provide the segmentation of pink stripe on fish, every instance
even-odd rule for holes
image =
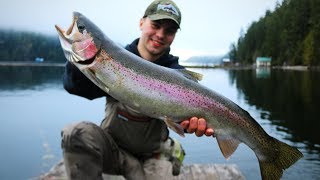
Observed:
[[[179,102],[183,104],[187,104],[192,107],[199,106],[206,108],[211,108],[213,104],[210,99],[204,96],[201,96],[193,91],[189,89],[186,89],[182,87],[175,84],[174,85],[164,81],[161,81],[157,79],[150,78],[146,76],[138,75],[136,75],[133,80],[135,80],[140,85],[146,89],[150,91],[154,91],[158,92],[159,95],[163,95],[163,96],[172,98],[177,102]]]
[[[143,91],[147,91],[151,93],[157,92],[158,96],[164,96],[161,98],[169,98],[177,103],[183,104],[184,106],[195,107],[201,107],[218,115],[229,116],[236,116],[236,114],[231,113],[229,109],[224,105],[216,101],[211,98],[204,96],[202,96],[190,89],[185,88],[177,85],[178,84],[170,84],[167,82],[156,79],[146,76],[141,75],[125,67],[121,64],[115,61],[112,61],[111,65],[115,71],[116,69],[118,75],[124,77],[119,79],[125,79],[131,82],[137,82],[133,84],[135,90],[140,87]]]

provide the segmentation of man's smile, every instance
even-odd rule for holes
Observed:
[[[159,47],[164,45],[164,43],[160,41],[151,39],[152,45],[155,47]]]

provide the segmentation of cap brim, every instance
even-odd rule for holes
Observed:
[[[167,15],[153,14],[154,15],[149,15],[148,17],[149,19],[154,21],[164,19],[169,19],[174,21],[178,27],[179,29],[180,27],[179,22],[178,22],[172,17]]]

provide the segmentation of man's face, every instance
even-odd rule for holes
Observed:
[[[153,21],[148,18],[142,18],[140,22],[140,28],[142,32],[142,34],[140,38],[140,42],[141,40],[143,45],[143,50],[148,52],[151,55],[155,56],[159,56],[163,54],[167,48],[169,48],[173,41],[178,28],[178,27],[174,21],[165,19],[161,20]]]

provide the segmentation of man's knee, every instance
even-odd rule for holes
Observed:
[[[61,144],[62,148],[65,151],[80,152],[86,151],[84,152],[89,152],[93,153],[97,155],[101,155],[101,151],[103,150],[103,145],[105,142],[103,132],[101,128],[93,123],[89,122],[80,122],[72,124],[71,124],[63,128],[62,133],[61,131],[62,140]]]

